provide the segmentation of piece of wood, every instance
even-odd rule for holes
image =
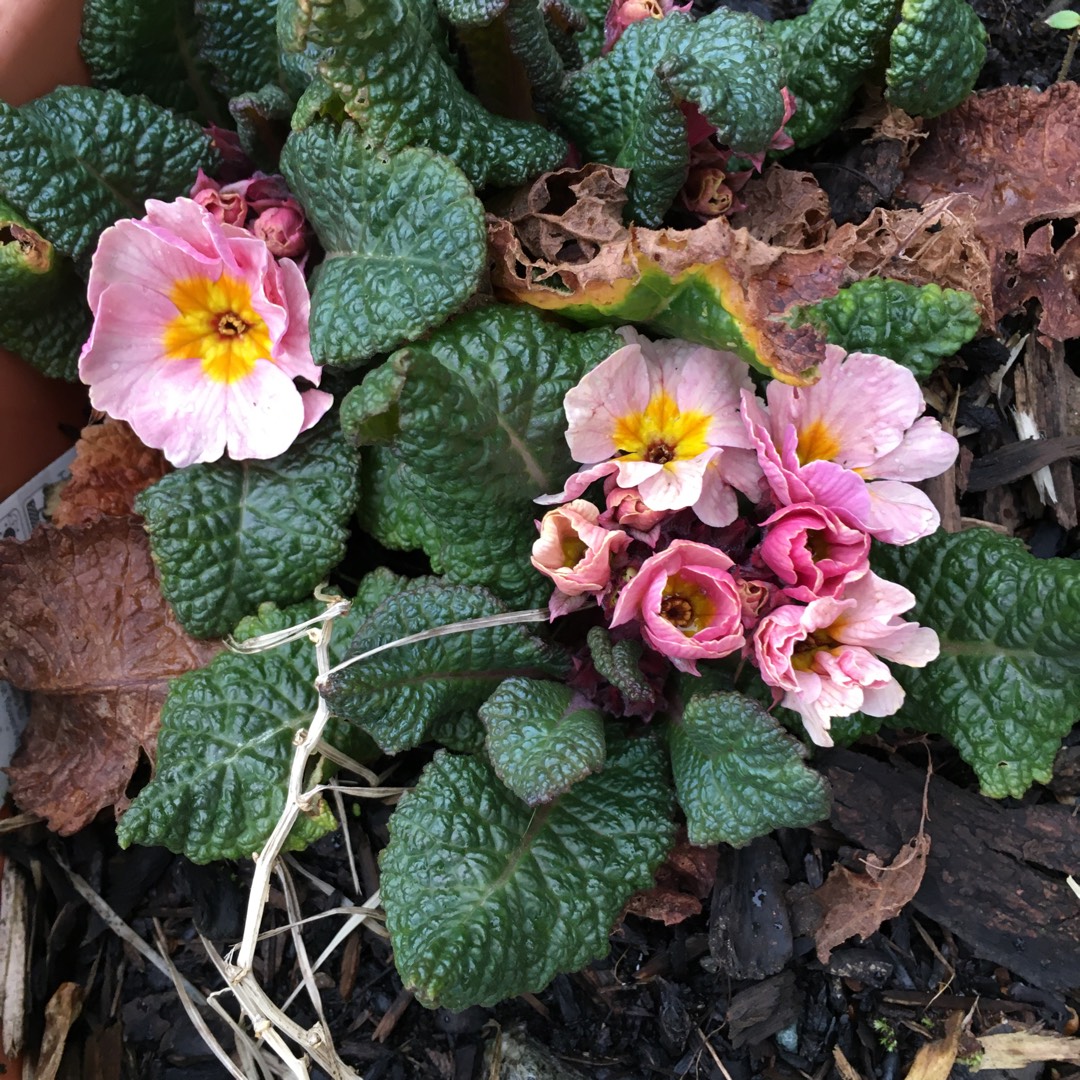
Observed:
[[[1053,341],[1044,346],[1037,335],[1032,334],[1028,340],[1023,359],[1013,372],[1016,409],[1030,414],[1043,440],[1051,440],[1077,434],[1068,430],[1068,382],[1075,379],[1065,362],[1063,342]],[[1071,460],[1058,460],[1049,465],[1057,500],[1053,508],[1058,523],[1067,529],[1076,527],[1078,520],[1077,504]]]
[[[1054,991],[1080,986],[1080,906],[1064,878],[1080,864],[1080,821],[1070,807],[1051,805],[1010,808],[934,777],[929,784],[929,817],[924,829],[933,838],[923,882],[913,901],[914,907],[965,940],[979,957],[997,962],[1035,986]],[[888,764],[849,750],[831,750],[821,757],[835,796],[831,822],[842,835],[888,859],[920,828],[925,773],[900,760]]]
[[[722,847],[718,866],[709,926],[709,948],[718,968],[735,979],[761,979],[781,971],[792,958],[793,943],[789,914],[785,898],[788,869],[778,845],[771,837],[762,837],[740,850]]]

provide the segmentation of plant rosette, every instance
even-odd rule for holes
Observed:
[[[93,85],[61,88],[21,107],[0,104],[0,341],[51,375],[85,380],[94,406],[132,429],[116,461],[85,437],[75,470],[99,500],[81,524],[50,525],[32,542],[86,567],[109,535],[110,567],[142,565],[171,640],[170,664],[139,671],[162,694],[127,719],[157,745],[155,776],[130,803],[78,776],[82,818],[116,804],[121,843],[160,844],[198,861],[259,855],[233,992],[260,1029],[276,1015],[251,979],[265,890],[276,857],[336,827],[322,792],[333,769],[421,747],[437,747],[391,817],[379,891],[401,978],[424,1004],[459,1009],[533,991],[600,956],[631,893],[649,887],[683,820],[693,845],[736,844],[827,816],[830,795],[811,755],[889,722],[949,736],[991,796],[1019,795],[1048,774],[1078,695],[1079,588],[1068,567],[985,530],[946,535],[920,483],[953,465],[957,442],[927,411],[918,378],[976,333],[979,314],[966,294],[871,280],[787,316],[813,363],[780,366],[722,261],[669,274],[660,261],[567,300],[564,321],[486,295],[485,199],[557,168],[568,156],[630,170],[624,214],[637,226],[657,227],[676,204],[721,217],[764,156],[814,144],[835,128],[887,49],[886,91],[894,105],[931,117],[969,94],[986,49],[982,28],[966,3],[823,5],[774,25],[723,9],[699,18],[671,3],[584,4],[570,26],[525,0],[431,5],[400,0],[250,5],[211,0],[165,7],[87,0],[81,44]],[[460,82],[447,31],[501,19],[545,125],[488,112],[499,60],[473,58],[475,96]],[[55,600],[32,592],[38,548],[3,540],[0,555],[18,570],[0,590],[17,632],[2,640],[4,671],[24,685],[50,686],[47,655],[30,656],[18,625]],[[855,338],[843,312],[882,309],[892,320]],[[731,197],[693,201],[705,167]],[[371,539],[409,558],[374,570]],[[101,574],[69,574],[82,608],[112,618],[78,591]],[[945,25],[956,63],[934,66]],[[326,600],[325,580],[352,584],[342,601]],[[162,452],[134,478],[136,456]],[[919,328],[949,326],[934,344]]]

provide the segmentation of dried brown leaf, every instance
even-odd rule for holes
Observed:
[[[816,247],[824,241],[830,218],[829,200],[812,173],[793,170],[774,163],[759,176],[753,176],[739,192],[742,208],[728,218],[733,227],[747,229],[753,237],[766,244],[802,249]]]
[[[134,496],[167,473],[169,467],[162,453],[146,447],[126,423],[106,417],[105,423],[87,426],[82,431],[71,467],[71,478],[62,490],[51,517],[55,526],[83,525],[102,515],[124,516],[133,514]]]
[[[854,936],[866,938],[877,931],[883,922],[896,916],[915,895],[922,881],[930,846],[930,837],[923,832],[903,846],[893,861],[886,867],[876,855],[870,853],[865,860],[866,873],[855,872],[839,864],[834,866],[825,882],[813,895],[824,916],[815,933],[818,960],[824,964],[828,963],[833,948]]]
[[[964,1014],[958,1011],[950,1014],[945,1023],[945,1034],[941,1039],[922,1045],[919,1049],[905,1080],[948,1080],[957,1057],[960,1039],[964,1024]]]
[[[703,899],[709,895],[716,877],[718,861],[718,851],[716,847],[704,848],[691,845],[686,838],[685,829],[681,828],[674,847],[655,875],[656,884],[653,888],[635,893],[626,904],[625,912],[661,922],[665,925],[674,925],[701,912]]]
[[[45,1007],[45,1029],[35,1075],[41,1080],[54,1080],[59,1070],[70,1029],[81,1013],[85,994],[83,987],[73,982],[62,982],[52,996]]]
[[[0,677],[34,693],[30,721],[21,747],[9,769],[13,794],[20,807],[46,817],[51,828],[66,835],[79,830],[105,806],[126,807],[125,791],[142,752],[152,761],[160,710],[170,677],[207,664],[222,648],[219,642],[196,641],[185,633],[162,598],[144,529],[129,517],[103,517],[86,526],[40,528],[26,541],[0,540],[0,653]]]
[[[1072,235],[1080,216],[1080,172],[1076,167],[1076,148],[1080,143],[1080,85],[1065,81],[1042,91],[1012,85],[977,93],[933,123],[929,139],[913,159],[905,180],[904,195],[922,203],[946,195],[962,194],[973,202],[977,236],[985,244],[992,269],[993,292],[990,315],[994,322],[1037,297],[1043,309],[1038,329],[1045,337],[1063,341],[1080,335],[1080,301],[1076,286],[1080,276],[1080,238]]]

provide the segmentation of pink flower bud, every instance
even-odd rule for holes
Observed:
[[[618,487],[614,477],[609,477],[605,484],[607,510],[600,516],[599,524],[611,528],[617,526],[631,530],[632,535],[646,543],[651,547],[655,547],[659,532],[660,523],[666,518],[670,516],[669,512],[650,510],[642,500],[637,487],[623,488]]]
[[[296,204],[284,178],[280,175],[257,172],[248,178],[229,186],[244,195],[252,210],[259,213],[275,207],[294,205]]]
[[[290,200],[291,204],[272,207],[261,212],[252,225],[251,230],[255,235],[265,241],[271,253],[278,258],[298,258],[307,251],[306,221],[303,212],[294,200]]]
[[[669,658],[679,670],[697,674],[697,660],[722,658],[742,648],[745,641],[742,620],[742,602],[736,581],[728,571],[732,563],[724,553],[708,545],[686,540],[674,540],[668,548],[645,561],[638,573],[621,591],[616,602],[610,625],[615,627],[635,619],[640,622],[642,635],[651,647]]]
[[[704,218],[713,218],[727,213],[732,207],[734,200],[734,194],[727,181],[727,174],[719,167],[699,166],[691,169],[686,182],[681,192],[681,200],[686,209]]]
[[[631,24],[650,18],[660,19],[674,11],[684,12],[690,10],[691,2],[681,6],[676,5],[673,0],[612,0],[605,18],[605,38],[601,53],[609,52],[626,28]]]
[[[599,510],[586,500],[575,500],[546,514],[540,525],[540,536],[532,547],[531,564],[555,583],[557,591],[549,606],[553,617],[578,607],[585,601],[566,604],[566,598],[602,593],[612,579],[612,557],[626,550],[632,539],[622,531],[604,528],[598,524]]]
[[[243,227],[248,213],[248,207],[242,195],[224,190],[216,190],[211,187],[192,192],[194,201],[205,208],[219,223]]]

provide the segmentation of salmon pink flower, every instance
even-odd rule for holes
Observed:
[[[743,394],[743,415],[771,490],[778,504],[811,503],[842,512],[876,539],[895,544],[906,544],[936,531],[940,518],[927,496],[907,482],[936,476],[951,465],[959,451],[957,441],[935,420],[922,416],[926,406],[913,373],[886,357],[861,353],[846,354],[840,347],[828,345],[817,383],[799,388],[772,381],[767,388],[768,412],[748,391]]]
[[[317,386],[322,372],[311,360],[308,335],[309,297],[301,270],[290,260],[275,261],[264,242],[241,228],[220,222],[201,204],[185,197],[172,203],[148,201],[146,218],[123,220],[104,231],[94,256],[87,287],[95,325],[80,357],[80,378],[89,385],[92,406],[129,423],[146,445],[161,449],[176,467],[216,460],[225,452],[235,459],[274,457],[283,452],[330,408],[332,396],[314,389],[298,389],[295,378]]]
[[[763,523],[766,533],[759,549],[761,560],[778,576],[789,599],[807,602],[841,593],[846,583],[864,575],[869,569],[870,538],[867,534],[846,524],[833,511],[810,504],[794,504],[780,509]]]
[[[562,493],[537,499],[544,504],[578,497],[596,479],[614,474],[619,487],[637,489],[642,503],[652,511],[671,511],[691,506],[704,523],[722,528],[738,516],[736,489],[755,499],[760,495],[761,474],[749,436],[738,414],[740,391],[752,392],[746,365],[737,356],[678,340],[651,341],[624,327],[620,332],[627,343],[591,371],[563,398],[569,426],[566,435],[572,457],[588,467],[570,477]]]
[[[642,635],[651,647],[669,658],[679,670],[697,675],[697,660],[722,658],[742,648],[745,642],[742,620],[743,601],[736,581],[728,571],[733,563],[724,553],[710,546],[687,540],[675,540],[663,551],[648,558],[638,572],[620,592],[613,611],[610,626],[615,627],[636,619],[641,623]]]
[[[607,529],[597,524],[600,512],[590,502],[576,500],[547,513],[540,525],[540,536],[533,545],[531,561],[535,568],[550,578],[556,584],[556,592],[548,606],[552,619],[584,605],[584,595],[601,593],[611,581],[613,556],[624,551],[632,540],[626,533],[616,529]]]
[[[780,704],[799,713],[809,736],[818,745],[831,746],[830,719],[861,711],[879,717],[893,715],[903,703],[904,692],[884,660],[920,668],[938,656],[939,642],[934,630],[900,619],[898,615],[914,606],[915,598],[909,591],[870,572],[849,584],[841,597],[816,599],[806,606],[784,604],[763,617],[753,636],[754,655],[764,683],[784,692]]]

